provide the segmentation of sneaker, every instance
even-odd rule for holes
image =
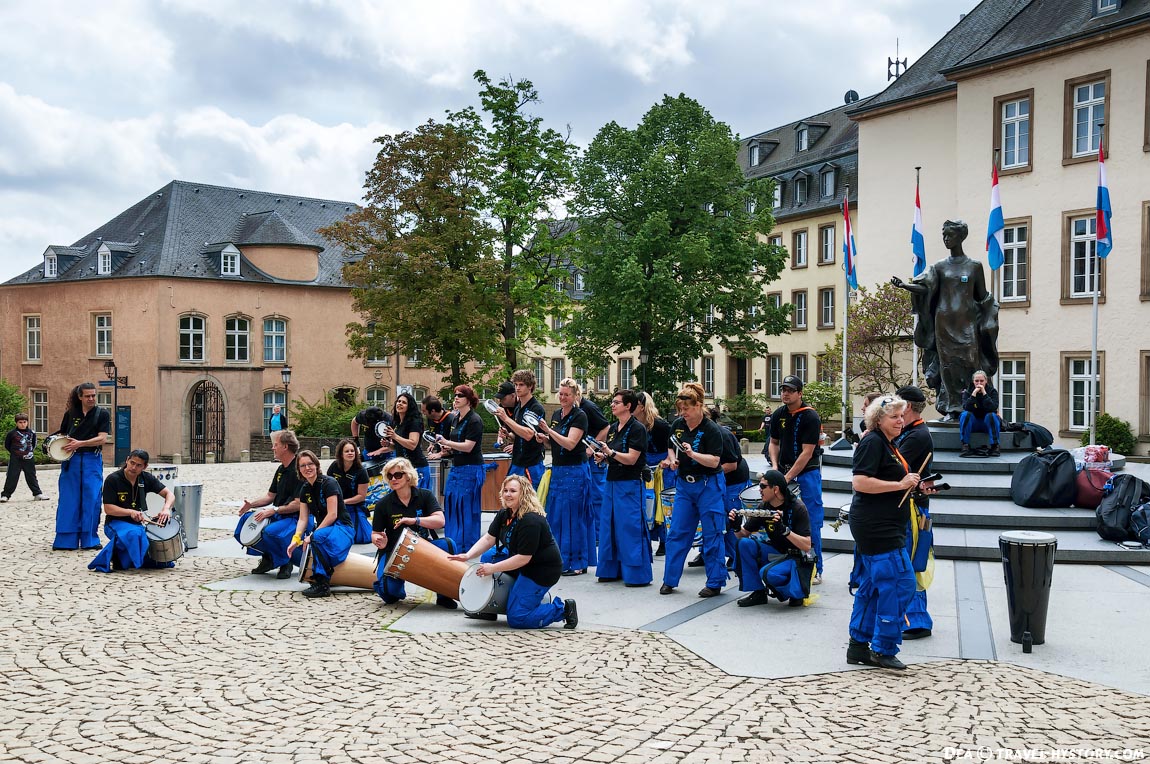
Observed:
[[[573,629],[577,627],[578,623],[578,618],[576,602],[574,599],[566,599],[564,602],[564,628],[569,629]]]
[[[899,660],[896,655],[885,655],[872,652],[870,656],[872,664],[879,667],[896,670],[904,670],[907,666]]]
[[[972,456],[971,449],[969,443],[962,443],[959,456],[962,457],[968,457]]]
[[[738,607],[748,607],[766,604],[770,601],[770,595],[766,589],[753,591],[748,595],[737,600]]]
[[[478,620],[491,621],[497,621],[497,615],[493,613],[471,612],[465,612],[464,614],[466,618]]]
[[[1001,456],[1000,448],[998,443],[991,443],[987,455],[989,457],[997,457]]]
[[[665,584],[660,587],[659,594],[662,595],[667,595],[671,594],[675,591],[675,587]]]
[[[252,574],[263,574],[271,571],[274,566],[270,555],[265,554],[261,558],[260,562],[256,568],[252,569]]]
[[[32,497],[34,501],[48,501],[50,498],[43,494],[39,494]]]
[[[331,595],[330,587],[326,581],[317,578],[308,589],[303,592],[303,596],[310,598],[318,598],[327,597]]]
[[[857,641],[852,638],[848,645],[846,660],[849,665],[872,665],[871,655],[873,655],[870,650],[869,643]]]
[[[6,503],[10,500],[8,496],[0,496],[0,503]]]
[[[804,606],[804,598],[799,598],[797,599],[790,599],[787,603],[788,607],[800,607]]]
[[[812,580],[812,585],[822,585],[823,581],[821,574],[816,573]]]
[[[280,568],[276,576],[277,579],[282,580],[290,579],[292,577],[293,565],[289,563],[280,567]]]
[[[721,593],[721,589],[717,588],[705,587],[698,592],[698,596],[702,598],[709,598],[717,596]]]
[[[693,568],[698,567],[703,567],[705,563],[701,553],[687,563],[687,567]]]
[[[597,580],[598,583],[606,583],[615,582],[621,580],[621,577],[598,577]]]

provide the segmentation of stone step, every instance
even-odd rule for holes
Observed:
[[[1001,456],[990,458],[961,458],[958,451],[939,449],[937,442],[933,460],[934,469],[946,475],[953,473],[1012,473],[1021,461],[1034,450],[1004,451]],[[853,450],[832,451],[827,449],[822,456],[823,465],[850,467],[853,459]],[[1120,471],[1125,468],[1126,459],[1123,455],[1113,454],[1111,471]]]
[[[952,499],[973,499],[978,498],[1010,500],[1010,491],[1011,475],[1007,473],[960,473],[948,474],[943,472],[943,481],[952,487],[945,495]],[[851,468],[825,465],[822,469],[823,485],[824,491],[850,492],[852,479]]]
[[[931,499],[930,511],[935,527],[958,527],[1042,530],[1054,533],[1064,530],[1092,530],[1095,526],[1095,514],[1093,510],[1073,507],[1061,508],[1029,508],[1019,507],[1009,500],[957,500],[952,497],[939,495]],[[832,523],[836,519],[839,508],[850,503],[852,494],[836,491],[823,491],[826,524]]]

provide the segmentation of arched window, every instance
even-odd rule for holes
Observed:
[[[386,387],[370,387],[366,392],[366,399],[369,406],[377,406],[386,410],[389,405],[389,389]]]
[[[423,400],[429,393],[428,389],[421,386],[414,386],[412,390],[412,394],[417,403],[422,403]]]
[[[349,406],[355,404],[358,398],[358,390],[354,387],[342,386],[331,389],[331,394],[334,400],[342,405]]]
[[[263,320],[263,359],[265,363],[286,363],[286,352],[287,322],[285,318],[272,316]]]
[[[205,316],[197,315],[184,315],[179,318],[179,361],[184,362],[203,362],[205,358],[205,346],[206,324]]]

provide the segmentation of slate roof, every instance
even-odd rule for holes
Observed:
[[[351,202],[300,197],[180,181],[172,181],[69,246],[51,245],[60,265],[58,278],[44,279],[42,263],[9,281],[5,285],[131,277],[222,278],[260,283],[298,283],[275,278],[251,266],[242,257],[240,276],[220,276],[218,252],[226,245],[275,245],[313,248],[318,252],[319,272],[312,285],[346,287],[342,277],[342,265],[354,257],[337,243],[320,236],[316,230],[342,220],[358,206]],[[96,254],[102,242],[113,251],[113,272],[108,275],[96,275]]]

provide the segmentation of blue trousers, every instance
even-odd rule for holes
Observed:
[[[506,618],[509,626],[516,629],[524,629],[543,628],[550,624],[564,619],[564,601],[558,596],[549,601],[543,601],[550,588],[542,586],[525,575],[519,574],[509,593]]]
[[[916,589],[908,605],[902,627],[904,631],[908,629],[933,629],[933,621],[927,609],[927,591]]]
[[[769,557],[777,557],[783,554],[769,544],[765,536],[756,535],[738,540],[738,571],[740,582],[740,591],[750,592],[767,588],[788,599],[805,599],[798,561],[791,557],[785,559],[772,565]],[[809,573],[809,564],[805,569]]]
[[[314,561],[314,575],[323,576],[330,579],[331,572],[346,560],[353,544],[354,532],[352,526],[337,522],[332,525],[315,530],[310,537],[310,546],[312,550]]]
[[[565,570],[581,570],[596,566],[597,560],[594,526],[597,518],[591,514],[591,474],[587,462],[575,465],[551,467],[551,476],[545,509],[549,525],[560,550]]]
[[[444,494],[445,529],[444,535],[456,541],[462,549],[467,550],[484,534],[481,525],[482,493],[486,472],[484,465],[453,466],[448,473]]]
[[[358,544],[371,543],[372,526],[368,518],[366,508],[360,510],[359,505],[355,505],[347,507],[352,520],[354,529],[353,536],[353,543]]]
[[[591,477],[591,491],[590,496],[592,517],[594,518],[595,538],[596,547],[598,547],[599,539],[598,535],[601,524],[599,520],[602,517],[606,492],[606,477],[607,469],[606,465],[598,465],[592,460],[588,460],[588,466]]]
[[[401,579],[385,575],[384,571],[388,560],[385,556],[380,556],[376,568],[376,580],[373,586],[374,590],[386,604],[392,604],[406,598],[405,582]],[[450,554],[456,554],[456,544],[449,538],[440,538],[430,542],[435,546]]]
[[[681,475],[677,478],[674,509],[667,537],[664,582],[667,586],[678,587],[687,555],[692,547],[698,525],[702,525],[702,551],[707,579],[707,587],[720,590],[726,583],[728,575],[725,563],[723,535],[727,525],[725,506],[725,482],[719,474],[689,482]]]
[[[607,578],[622,577],[625,583],[638,585],[649,584],[653,579],[651,551],[642,503],[644,488],[640,480],[606,481],[606,493],[600,518],[597,576]]]
[[[822,487],[821,468],[798,475],[796,479],[800,486],[802,500],[808,511],[811,530],[812,548],[816,555],[816,572],[821,576],[823,571],[822,532],[825,516],[822,495]]]
[[[427,490],[435,490],[432,484],[432,478],[430,466],[415,468],[419,476],[417,487]]]
[[[301,564],[302,553],[298,548],[289,559],[287,549],[296,531],[298,516],[293,514],[274,519],[265,527],[260,541],[252,547],[247,547],[247,554],[257,556],[270,555],[274,566],[281,567],[289,563],[297,566]],[[234,532],[234,536],[238,543],[241,530],[255,509],[241,516]],[[314,520],[309,516],[305,533],[314,528]]]
[[[59,549],[95,548],[100,546],[98,530],[102,509],[102,454],[77,452],[68,460],[62,463],[58,483],[59,496],[56,517],[56,532],[52,548]]]
[[[933,530],[920,530],[918,534],[918,542],[917,549],[912,548],[913,544],[913,537],[911,529],[908,525],[906,549],[911,561],[913,571],[921,572],[926,570],[930,559],[930,551],[933,546]],[[904,630],[918,628],[933,629],[933,621],[927,610],[927,595],[925,590],[918,590],[916,581],[916,591],[907,609],[906,618],[904,622]],[[929,509],[922,507],[918,507],[918,511],[929,518]]]
[[[856,641],[869,643],[873,652],[884,655],[896,655],[901,644],[906,612],[916,589],[916,583],[910,560],[904,547],[876,555],[856,555],[855,573],[859,586],[855,594],[849,629],[850,637]]]
[[[960,415],[960,441],[964,444],[969,444],[972,432],[988,432],[990,444],[999,444],[1001,421],[997,414],[989,412],[982,416],[978,416],[967,411],[962,411]]]
[[[728,482],[725,493],[725,506],[728,511],[741,509],[741,502],[739,497],[742,491],[749,487],[750,480],[732,485]],[[726,558],[734,561],[736,558],[738,538],[735,531],[731,529],[728,523],[724,535],[724,545]]]
[[[176,562],[157,563],[147,556],[149,544],[144,525],[127,519],[106,517],[104,527],[104,532],[109,541],[87,567],[91,570],[108,573],[115,569],[152,568],[173,568]]]
[[[538,490],[539,485],[546,468],[543,462],[541,461],[537,464],[526,467],[511,465],[508,471],[508,475],[527,475],[531,481],[532,487]]]

